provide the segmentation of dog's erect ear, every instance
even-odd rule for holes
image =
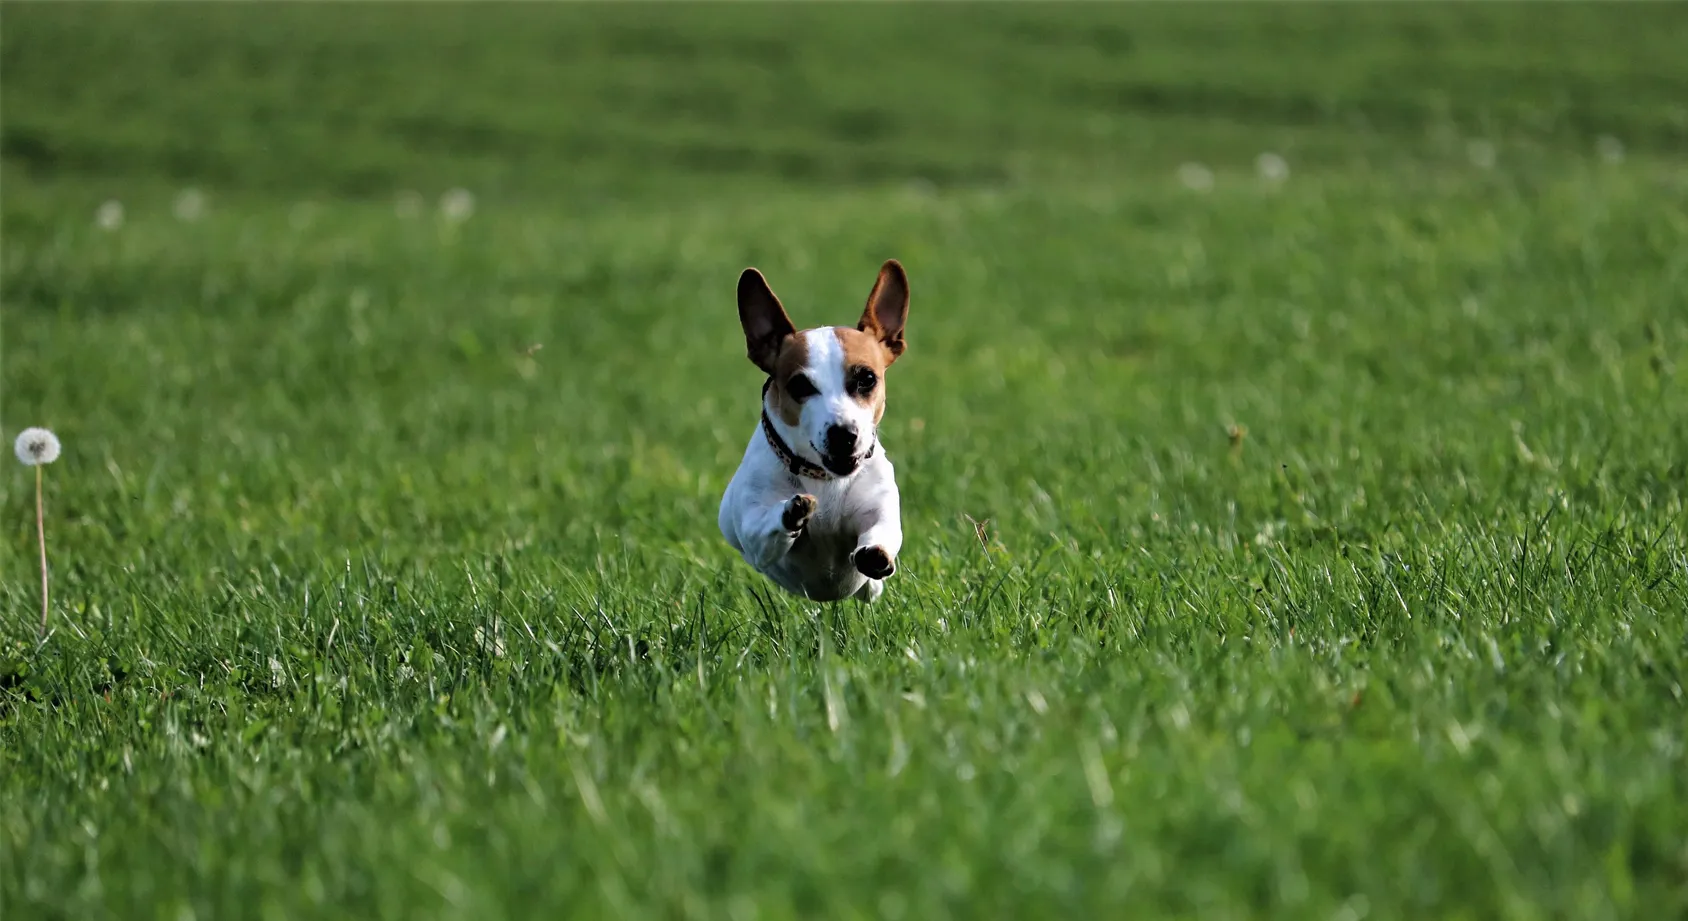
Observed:
[[[885,261],[867,301],[866,307],[857,328],[877,338],[889,353],[888,365],[905,350],[904,331],[909,305],[909,287],[904,269],[896,259]]]
[[[737,288],[738,313],[746,339],[748,356],[752,362],[765,372],[772,375],[783,340],[797,330],[760,272],[752,266],[742,271]]]

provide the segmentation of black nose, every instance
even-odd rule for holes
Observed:
[[[853,454],[858,441],[857,433],[853,429],[840,426],[829,426],[826,432],[825,438],[827,453],[836,456],[844,456]]]

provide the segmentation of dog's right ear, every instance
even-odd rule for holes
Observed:
[[[738,312],[746,339],[748,359],[771,376],[775,370],[775,362],[785,338],[795,333],[795,327],[761,273],[752,266],[743,271],[738,282],[737,292]]]

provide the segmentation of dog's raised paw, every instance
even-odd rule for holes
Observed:
[[[884,548],[877,546],[859,548],[854,555],[854,563],[859,573],[871,579],[882,580],[889,578],[896,570],[894,561]]]
[[[781,523],[786,531],[793,533],[801,531],[817,509],[818,501],[815,496],[808,494],[799,494],[788,500],[783,511]]]

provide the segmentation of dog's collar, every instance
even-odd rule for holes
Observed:
[[[800,456],[787,445],[777,432],[766,410],[766,395],[772,384],[771,378],[763,385],[763,406],[761,416],[761,427],[767,442],[776,456],[790,473],[797,477],[821,480],[837,479],[837,475],[823,467]],[[872,457],[877,449],[877,434],[875,433],[874,443],[863,457],[864,461]]]

